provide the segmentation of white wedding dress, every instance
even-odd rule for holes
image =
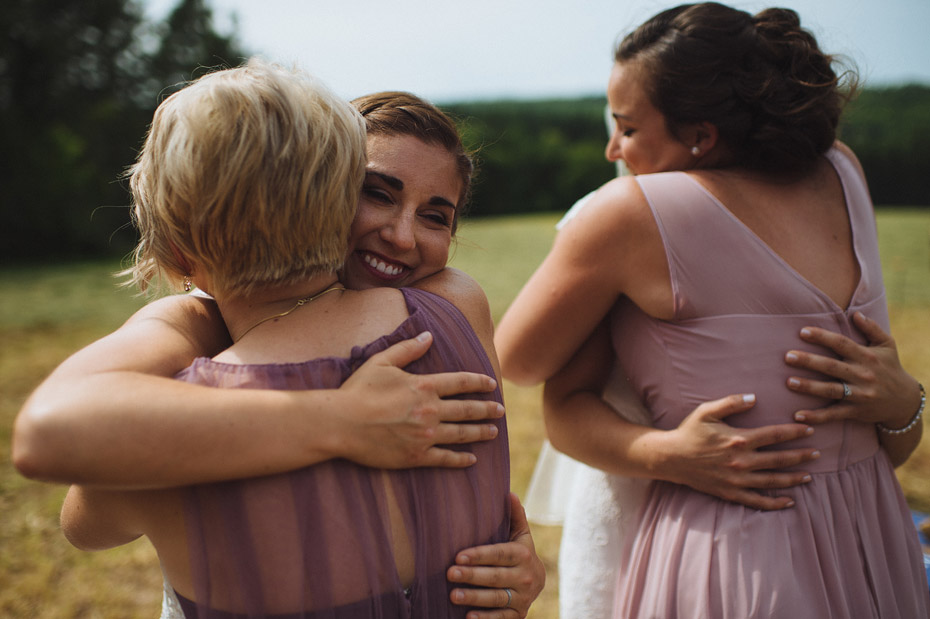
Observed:
[[[608,619],[612,617],[614,594],[617,584],[624,536],[632,519],[636,516],[650,480],[623,477],[609,474],[576,461],[554,449],[549,442],[545,440],[527,492],[525,507],[530,521],[548,525],[563,525],[559,556],[559,597],[560,619]],[[605,393],[605,400],[609,403],[617,401],[617,392],[626,388],[626,379],[619,371],[615,371]],[[626,417],[634,423],[649,425],[649,419],[643,414]]]
[[[186,619],[176,595],[167,578],[163,571],[163,604],[160,619]]]
[[[609,619],[612,615],[624,535],[631,519],[635,518],[649,481],[612,475],[586,465],[559,452],[545,440],[527,491],[525,506],[529,521],[545,525],[563,525],[559,557],[559,597],[560,619]],[[619,368],[615,368],[605,388],[604,398],[607,403],[614,405],[630,394],[626,377]],[[645,411],[625,411],[623,416],[633,423],[652,425]],[[558,229],[589,201],[592,192],[574,204],[558,224]]]

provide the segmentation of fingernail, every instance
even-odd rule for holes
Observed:
[[[452,598],[454,602],[463,602],[464,600],[464,592],[461,590],[457,589],[452,592]]]
[[[470,559],[469,555],[465,554],[461,554],[456,557],[456,562],[461,565],[467,565],[470,563]],[[461,575],[461,570],[455,570],[459,572],[459,575]]]
[[[801,336],[806,337],[810,336],[812,334],[811,333],[810,329],[806,328],[802,328],[800,332]]]
[[[796,388],[800,386],[800,380],[794,377],[792,377],[788,379],[788,383],[789,387],[793,387]]]
[[[812,427],[807,427],[805,431],[805,435],[812,435],[814,432],[814,428]],[[819,455],[819,452],[813,452],[816,453]]]
[[[417,341],[422,342],[424,342],[430,339],[431,335],[430,331],[426,331],[421,333],[416,337]]]
[[[497,436],[499,431],[497,427],[493,425],[489,425],[489,431],[492,438]]]
[[[798,356],[796,353],[792,352],[788,352],[785,356],[786,360],[790,362],[795,362],[798,360]]]
[[[791,500],[787,503],[786,507],[789,508],[794,507],[795,505],[795,501]]]
[[[462,579],[463,575],[462,570],[457,569],[453,568],[450,572],[449,577],[452,581],[453,580],[457,581]]]
[[[802,422],[806,421],[806,416],[802,413],[795,413],[794,416],[795,421]]]
[[[505,413],[505,408],[502,404],[498,404],[497,406],[497,410],[498,416],[502,417]]]
[[[815,451],[811,453],[811,458],[814,459],[818,458],[821,456],[821,452],[819,450],[815,450]]]
[[[742,397],[744,403],[748,403],[747,404],[755,402],[756,398],[755,394],[744,394]]]
[[[810,475],[804,475],[801,481],[804,483],[810,482],[812,478],[811,477]]]

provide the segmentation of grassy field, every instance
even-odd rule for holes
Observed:
[[[65,488],[27,481],[17,475],[9,463],[9,432],[16,413],[32,388],[71,352],[115,328],[142,303],[128,291],[115,289],[111,274],[119,265],[112,263],[88,263],[57,266],[0,270],[0,515],[0,617],[56,617],[118,618],[159,616],[161,577],[154,553],[144,540],[104,553],[82,553],[69,546],[58,530],[58,514]],[[930,210],[884,210],[879,213],[880,238],[893,326],[904,366],[927,385],[930,380]],[[463,224],[452,264],[472,274],[487,291],[495,318],[501,314],[549,249],[554,233],[554,215],[476,220]],[[525,491],[543,436],[538,389],[523,389],[505,383],[513,462],[512,485],[519,495]],[[554,619],[557,615],[557,557],[560,529],[536,526],[534,533],[539,551],[549,570],[548,585],[530,615],[536,619]],[[930,448],[926,440],[898,474],[911,506],[930,512]]]

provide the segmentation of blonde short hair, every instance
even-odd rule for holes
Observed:
[[[137,161],[129,171],[134,217],[140,236],[130,274],[143,291],[153,278],[160,276],[176,287],[186,274],[182,258],[200,265],[209,273],[215,292],[243,294],[262,284],[294,282],[311,275],[338,270],[346,255],[349,231],[356,209],[366,161],[365,124],[358,112],[309,75],[254,59],[242,66],[207,74],[166,99],[158,108]]]

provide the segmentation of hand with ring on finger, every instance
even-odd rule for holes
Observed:
[[[821,374],[823,378],[793,376],[788,379],[787,387],[793,391],[833,401],[822,408],[797,411],[795,420],[813,424],[844,420],[852,420],[870,423],[881,423],[890,427],[900,427],[906,424],[919,404],[919,383],[901,367],[894,339],[875,322],[856,311],[852,321],[868,342],[861,344],[846,336],[816,327],[805,327],[800,331],[801,340],[826,349],[823,354],[799,350],[789,350],[784,359],[788,366]]]
[[[468,548],[458,553],[455,565],[449,568],[447,575],[449,581],[470,586],[452,589],[450,600],[457,605],[473,607],[467,614],[468,619],[523,619],[545,585],[545,567],[536,553],[524,510],[515,494],[511,493],[509,497],[511,505],[511,536],[509,542]]]
[[[841,401],[845,400],[850,397],[851,393],[851,389],[849,385],[845,382],[841,382],[842,388],[842,392],[839,398],[840,402]]]

